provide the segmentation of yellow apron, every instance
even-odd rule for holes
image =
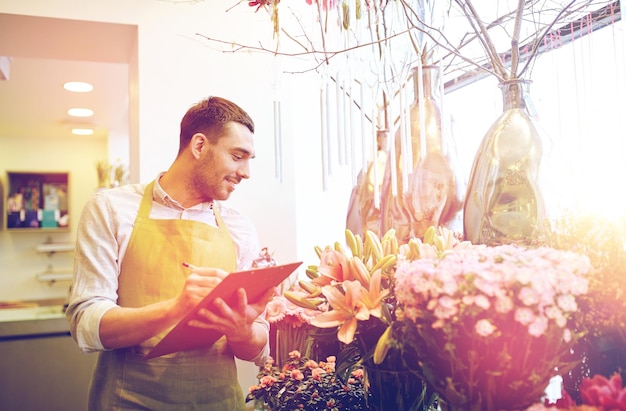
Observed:
[[[210,348],[193,350],[171,354],[149,360],[143,360],[143,355],[161,339],[165,332],[134,347],[101,352],[96,367],[90,391],[89,410],[109,411],[120,410],[197,410],[224,411],[245,410],[243,394],[238,381],[234,358],[224,336]],[[166,220],[149,218],[153,197],[154,182],[146,187],[121,268],[118,290],[118,305],[125,307],[138,307],[175,297],[181,290],[189,270],[180,265],[184,261],[197,266],[219,267],[231,273],[236,267],[236,255],[231,237],[217,210],[214,210],[218,227],[190,220]]]

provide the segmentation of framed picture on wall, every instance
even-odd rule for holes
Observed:
[[[6,219],[6,228],[10,230],[17,230],[69,229],[69,173],[63,172],[7,172]]]

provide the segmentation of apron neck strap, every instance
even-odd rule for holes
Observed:
[[[148,218],[151,210],[153,198],[153,190],[156,180],[154,180],[147,185],[142,198],[139,209],[137,217],[141,217]]]

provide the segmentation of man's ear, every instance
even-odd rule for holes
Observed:
[[[199,158],[203,150],[208,144],[208,140],[203,133],[197,133],[192,136],[190,143],[191,152],[193,156],[197,159]]]

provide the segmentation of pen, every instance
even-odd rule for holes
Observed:
[[[193,269],[197,268],[195,266],[190,264],[186,262],[182,262],[182,266],[193,270]]]

